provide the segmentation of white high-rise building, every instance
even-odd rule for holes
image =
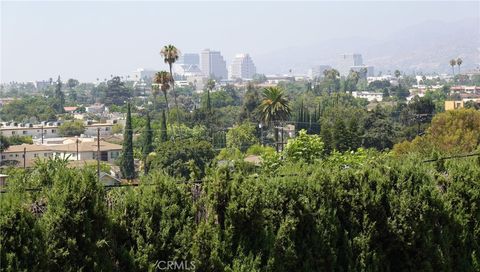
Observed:
[[[140,68],[137,69],[137,70],[133,72],[132,79],[135,81],[150,79],[151,79],[155,76],[156,70]]]
[[[354,54],[342,54],[340,59],[339,61],[338,70],[341,76],[348,76],[349,73],[352,66],[363,66],[363,62],[362,55],[357,53],[352,53]]]
[[[237,54],[234,59],[230,67],[230,79],[252,79],[254,74],[256,74],[256,68],[254,63],[249,54]]]
[[[227,79],[228,75],[228,72],[226,67],[226,63],[223,57],[219,51],[211,51],[210,49],[206,49],[201,52],[201,69],[204,75],[208,77],[213,77],[217,79]]]

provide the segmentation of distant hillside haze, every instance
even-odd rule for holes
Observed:
[[[376,75],[380,70],[384,73],[398,69],[406,72],[433,73],[452,73],[449,64],[450,59],[459,57],[463,59],[463,63],[461,67],[463,71],[477,67],[480,62],[480,24],[478,18],[473,18],[450,23],[439,21],[429,21],[408,27],[384,38],[376,38],[352,37],[328,40],[312,45],[286,48],[274,51],[257,57],[255,61],[262,72],[269,73],[281,72],[285,73],[292,69],[294,73],[301,73],[305,72],[314,65],[326,64],[336,67],[343,53],[362,53],[364,64],[374,66]]]

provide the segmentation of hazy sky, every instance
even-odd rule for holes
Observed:
[[[374,38],[385,37],[405,27],[432,20],[452,21],[464,18],[478,18],[480,13],[478,2],[407,2],[401,1],[367,2],[360,1],[350,2],[189,2],[146,2],[102,1],[80,2],[61,1],[51,2],[15,2],[1,1],[1,67],[0,78],[1,82],[39,80],[60,75],[65,79],[73,77],[82,80],[90,80],[115,75],[127,75],[137,68],[164,68],[159,52],[163,45],[173,43],[183,52],[198,52],[205,48],[220,50],[229,64],[235,53],[249,52],[253,57],[287,47],[313,44],[328,39],[354,36]],[[258,72],[262,72],[262,67],[257,67]]]

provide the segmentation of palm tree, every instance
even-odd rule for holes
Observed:
[[[458,72],[460,75],[460,66],[462,65],[463,61],[461,58],[457,58],[456,63],[458,66]]]
[[[171,45],[168,45],[164,46],[160,53],[164,58],[164,63],[168,63],[171,77],[170,78],[172,87],[172,91],[174,95],[175,104],[178,111],[178,106],[177,99],[174,86],[174,79],[172,71],[172,65],[178,60],[180,53],[180,52],[175,46],[170,44]]]
[[[156,99],[157,94],[158,96],[158,91],[161,90],[164,95],[165,101],[166,102],[167,114],[169,109],[167,95],[167,91],[170,87],[171,79],[171,74],[166,71],[161,71],[156,73],[154,77],[153,82],[155,85],[153,85],[154,105],[154,111],[156,111],[156,104],[155,106]]]
[[[456,60],[455,59],[451,59],[450,62],[451,67],[452,65],[452,73],[454,76],[454,67],[456,64]]]
[[[263,90],[262,94],[263,98],[261,103],[258,107],[261,121],[267,125],[272,125],[273,123],[274,127],[276,122],[283,121],[287,120],[291,115],[291,111],[288,100],[284,96],[283,90],[277,87],[268,87]],[[279,128],[275,127],[275,139],[278,144],[278,130]],[[277,146],[277,152],[278,150],[278,145]]]
[[[399,70],[395,70],[394,73],[394,75],[397,79],[398,81],[398,79],[401,75],[401,72]]]

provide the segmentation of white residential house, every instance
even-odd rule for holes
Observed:
[[[383,100],[383,93],[377,92],[371,92],[363,91],[359,92],[355,91],[353,93],[352,91],[352,96],[358,98],[363,98],[370,102],[373,101],[377,101],[379,102]]]
[[[59,137],[58,130],[60,123],[56,122],[45,122],[42,124],[23,124],[7,122],[2,124],[0,128],[0,134],[6,137],[15,136],[15,135],[24,136],[30,136],[33,138],[52,138]],[[99,128],[101,136],[107,136],[112,134],[113,123],[89,123],[88,121],[85,127],[84,135],[89,136],[97,136],[97,131]]]
[[[91,140],[87,140],[64,144],[29,144],[15,145],[11,146],[1,154],[1,161],[3,162],[7,161],[12,162],[17,166],[23,167],[24,162],[27,168],[33,165],[37,159],[45,159],[57,157],[67,159],[71,161],[82,161],[97,160],[97,142],[93,139]],[[112,163],[118,158],[122,149],[121,145],[100,141],[100,160],[105,162]]]

